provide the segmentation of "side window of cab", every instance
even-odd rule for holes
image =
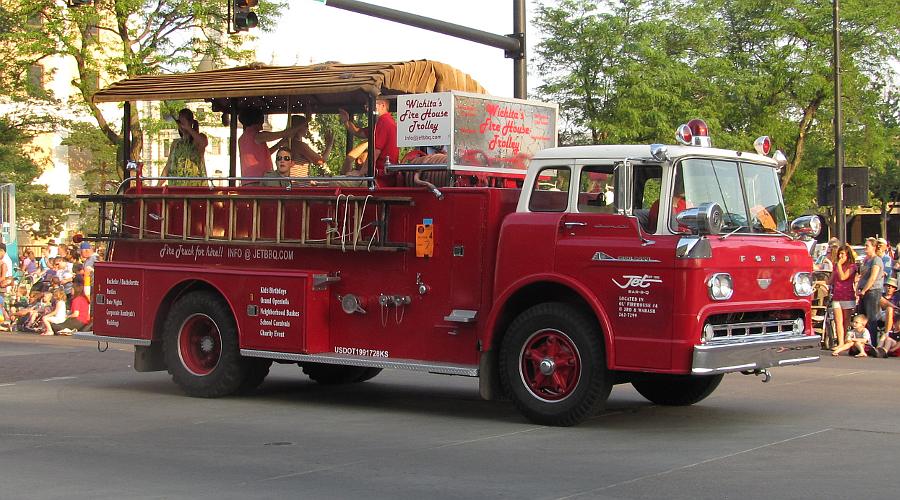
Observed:
[[[549,167],[540,170],[535,179],[529,201],[529,210],[533,212],[565,212],[568,208],[569,189],[571,182],[571,170],[566,167]]]
[[[613,165],[589,165],[582,168],[580,175],[579,192],[577,202],[577,211],[585,213],[603,213],[612,214],[617,212],[617,195],[616,191],[617,181],[615,173],[617,168]]]
[[[635,164],[633,171],[633,211],[644,231],[654,234],[659,233],[661,191],[662,181],[662,169],[659,165]]]

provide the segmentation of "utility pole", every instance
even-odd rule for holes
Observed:
[[[841,51],[840,44],[840,11],[839,0],[833,0],[833,56],[834,104],[834,139],[835,199],[834,207],[835,211],[835,223],[837,231],[837,237],[842,243],[846,243],[846,230],[844,198],[843,166],[844,162],[842,129],[843,123],[841,101],[842,92],[840,58]]]
[[[506,58],[514,59],[514,98],[527,98],[527,66],[525,33],[526,17],[525,0],[513,0],[513,34],[504,36],[397,10],[353,0],[317,0],[328,6],[383,19],[463,39],[504,50]]]

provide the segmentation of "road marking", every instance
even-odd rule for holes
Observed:
[[[320,467],[303,471],[299,471],[257,480],[257,482],[264,482],[277,480],[294,477],[325,471],[333,470],[341,468],[366,462],[368,459],[364,460],[360,460],[346,463]]]
[[[458,446],[473,443],[516,435],[531,432],[538,430],[545,429],[545,427],[541,426],[539,427],[533,427],[518,431],[494,435],[474,439],[459,441],[438,446],[431,448],[432,449],[439,449]]]
[[[563,497],[559,497],[555,500],[563,500],[583,496],[629,484],[635,483],[646,479],[650,479],[689,469],[717,461],[760,450],[766,448],[809,437],[815,435],[834,430],[832,427],[789,438],[769,443],[748,449],[712,458],[691,464],[673,468],[662,472],[640,476],[636,478],[585,491],[576,493]]]
[[[361,460],[340,464],[293,472],[271,477],[259,479],[258,482],[265,482],[295,477],[320,472],[338,469],[349,466],[360,464],[369,460]],[[488,436],[480,438],[450,443],[414,452],[413,454],[425,451],[450,447],[499,438],[545,429],[543,426],[537,426],[518,431]]]
[[[78,377],[72,376],[63,376],[61,377],[54,377],[46,379],[43,379],[42,382],[48,382],[52,381],[65,380],[75,379]]]

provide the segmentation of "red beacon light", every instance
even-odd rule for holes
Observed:
[[[761,155],[768,156],[772,149],[772,142],[769,136],[761,136],[754,141],[754,148],[757,153]]]
[[[690,145],[704,147],[711,147],[711,140],[709,136],[709,130],[707,124],[702,119],[692,119],[686,124],[679,126],[676,133],[676,138],[678,142],[684,145]]]

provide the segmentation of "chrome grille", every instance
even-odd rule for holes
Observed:
[[[800,334],[794,330],[795,320],[804,318],[802,311],[790,311],[768,312],[761,311],[750,313],[739,313],[711,316],[704,326],[702,337],[705,344],[744,342],[756,340],[778,338]],[[710,329],[712,334],[710,339]]]

